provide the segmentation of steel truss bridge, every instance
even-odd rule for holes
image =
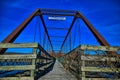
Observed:
[[[64,10],[44,9],[37,9],[27,18],[11,33],[0,43],[0,80],[57,80],[108,80],[119,80],[120,78],[120,54],[119,56],[120,47],[118,46],[110,46],[110,45],[103,37],[93,26],[86,18],[86,17],[81,14],[81,12],[73,10]],[[41,27],[38,29],[43,29],[40,34],[37,34],[42,37],[38,39],[42,40],[40,41],[35,41],[36,35],[37,33],[35,28],[34,41],[30,43],[26,43],[18,42],[20,43],[15,43],[15,41],[19,36],[25,29],[31,23],[35,17],[39,18],[39,22],[41,22],[42,28]],[[78,19],[82,20],[87,27],[95,38],[99,45],[90,45],[88,44],[86,45],[79,43],[80,37],[80,35],[79,31],[80,27],[76,26],[74,26]],[[46,22],[45,21],[44,16],[49,16],[55,19],[61,19],[59,18],[57,17],[63,17],[62,20],[66,19],[65,17],[72,17],[71,24],[66,29],[66,27],[48,27]],[[65,36],[57,35],[50,35],[49,30],[52,30],[50,29],[57,31],[58,29],[62,33],[63,31],[67,31],[67,33],[63,35]],[[31,52],[27,53],[25,53],[25,49],[31,49]],[[60,45],[60,44],[56,46],[52,43],[61,42],[62,44]],[[59,49],[58,51],[53,48],[58,47],[59,45]],[[23,53],[17,51],[22,48]],[[57,22],[58,21],[54,21],[54,25],[55,26],[56,26]],[[8,49],[14,49],[10,52],[7,51]],[[62,42],[61,40],[58,38],[63,38]],[[78,32],[78,34],[74,32],[77,32],[77,31],[74,30],[78,30]],[[51,39],[55,37],[54,41]],[[77,42],[76,44],[74,43]],[[15,51],[14,48],[16,49]]]

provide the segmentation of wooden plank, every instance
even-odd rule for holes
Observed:
[[[111,51],[120,51],[120,46],[95,46],[85,45],[81,45],[77,47],[66,54],[65,55],[71,54],[75,52],[75,51],[82,50],[98,50]]]
[[[120,79],[116,79],[106,78],[82,78],[82,80],[120,80]]]
[[[91,71],[100,72],[120,72],[120,68],[105,68],[93,67],[81,67],[81,70],[84,71],[90,71],[93,72]]]
[[[36,61],[37,63],[42,62],[42,63],[46,63],[46,60],[44,59],[36,59]],[[47,62],[52,62],[54,60],[47,60]],[[39,61],[39,60],[40,60],[41,61]]]
[[[110,51],[120,51],[120,47],[118,46],[94,46],[86,45],[82,45],[78,48],[84,50],[97,50]]]
[[[69,68],[73,69],[74,71],[78,70],[76,68],[70,65]]]
[[[0,43],[0,48],[31,48],[38,47],[38,43]]]
[[[30,71],[24,71],[26,72],[16,74],[15,77],[22,77],[28,75],[30,75]]]
[[[34,80],[34,77],[2,77],[4,78],[0,78],[0,80]]]
[[[52,62],[48,64],[37,68],[36,71],[41,70],[43,70],[52,64],[54,63]]]
[[[35,70],[34,68],[32,71],[31,69],[31,74],[30,75],[31,77],[34,76]],[[36,59],[32,59],[32,65],[35,65]],[[33,53],[34,54],[36,54],[37,50],[38,49],[34,48]]]
[[[27,55],[23,54],[19,55],[21,54],[14,55],[10,55],[6,54],[8,55],[0,55],[0,59],[32,59],[36,58],[36,54],[25,54]]]
[[[98,61],[111,61],[115,62],[116,61],[120,61],[120,59],[118,58],[112,57],[108,57],[96,56],[89,56],[81,55],[81,60],[91,61],[95,61],[93,60]]]
[[[35,65],[24,65],[20,66],[0,66],[0,70],[34,70],[35,69]]]
[[[82,71],[82,76],[81,74],[82,78],[85,78],[86,74],[85,75],[85,71],[80,70]],[[83,59],[82,63],[82,67],[85,67],[85,61]],[[84,54],[84,51],[82,51],[82,54]]]
[[[38,59],[44,59],[51,60],[53,59],[42,56],[37,56]]]
[[[52,56],[40,45],[38,45],[38,48],[46,55],[52,58],[54,57]]]
[[[54,64],[54,68],[47,74],[46,75],[41,77],[38,79],[36,80],[77,80],[74,75],[73,75],[68,71],[66,71],[63,67],[61,63],[59,63],[56,59],[56,63]]]

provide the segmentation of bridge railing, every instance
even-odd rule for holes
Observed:
[[[86,45],[82,45],[78,47],[73,50],[64,56],[62,57],[61,58],[60,62],[62,63],[64,67],[68,70],[78,78],[78,80],[113,80],[117,79],[116,80],[120,79],[120,57],[119,53],[120,51],[120,47],[104,46],[92,46]],[[118,56],[113,55],[111,54],[116,54],[117,52]]]
[[[39,77],[37,74],[38,72],[39,74],[41,70],[43,70],[51,65],[54,61],[53,62],[54,58],[50,55],[37,43],[17,43],[19,44],[15,43],[0,43],[0,48],[31,48],[34,50],[29,54],[20,54],[10,53],[8,54],[6,53],[2,55],[0,55],[0,71],[1,77],[0,75],[0,80],[33,80]]]

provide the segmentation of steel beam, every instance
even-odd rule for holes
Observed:
[[[47,29],[54,30],[68,30],[70,28],[64,28],[58,27],[60,28],[54,27],[47,27]]]
[[[47,28],[45,24],[45,22],[42,15],[40,15],[41,20],[44,27],[46,33],[51,46],[53,52],[54,52],[53,49],[52,43],[51,42],[50,37],[48,33]]]
[[[52,42],[64,42],[62,41],[53,41],[52,39]]]
[[[101,45],[106,46],[111,46],[109,44],[102,36],[93,26],[80,12],[77,12],[77,16],[81,18],[87,26],[92,33]]]
[[[38,11],[39,13],[39,9],[38,9],[32,13],[25,21],[21,24],[10,34],[1,42],[4,43],[11,43],[15,41],[16,39],[25,28],[34,17],[35,16]],[[3,54],[7,49],[8,48],[4,48],[0,49],[0,54]]]
[[[75,16],[75,14],[69,14],[71,13],[67,14],[59,13],[53,13],[43,12],[40,14],[44,15],[48,15],[61,16]]]
[[[78,11],[76,16],[82,19],[92,33],[100,44],[100,45],[105,46],[110,46],[110,45],[104,38],[103,36],[102,38],[102,36],[93,26],[80,12],[79,13]],[[111,54],[117,57],[119,57],[119,55],[115,52],[111,52]]]
[[[71,25],[70,26],[70,27],[66,36],[65,37],[65,38],[61,46],[61,50],[60,50],[61,52],[63,45],[64,47],[64,44],[72,28],[77,18],[75,16],[74,18]]]
[[[58,41],[54,42],[51,43],[62,43],[60,42],[56,42]]]
[[[51,9],[47,9],[41,8],[41,11],[44,12],[49,12],[62,13],[76,13],[78,11],[74,10],[61,10]]]
[[[49,37],[56,38],[64,38],[66,36],[51,36]]]

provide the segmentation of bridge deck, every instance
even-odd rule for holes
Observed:
[[[73,76],[68,72],[66,72],[60,63],[56,60],[56,62],[54,66],[53,70],[44,76],[38,79],[39,80],[76,80],[74,76]]]

